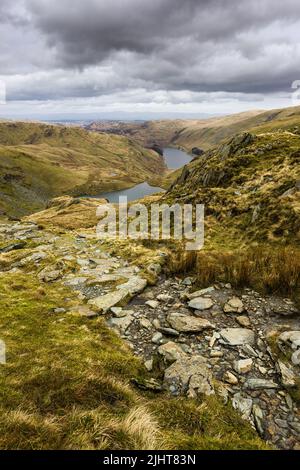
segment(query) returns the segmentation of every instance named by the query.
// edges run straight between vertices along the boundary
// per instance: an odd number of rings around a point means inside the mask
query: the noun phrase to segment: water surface
[[[158,192],[163,192],[164,190],[158,187],[150,186],[146,181],[131,188],[127,189],[109,192],[100,194],[95,197],[99,198],[103,198],[107,199],[110,203],[119,203],[119,196],[127,196],[128,201],[133,201]],[[186,153],[182,151],[175,148],[164,148],[164,158],[168,168],[173,170],[182,167],[191,161],[191,157]]]
[[[103,193],[97,196],[97,198],[103,198],[107,199],[111,203],[119,203],[119,196],[127,196],[128,201],[133,201],[155,193],[159,192],[163,192],[164,190],[158,187],[151,186],[146,182],[137,185],[131,188],[122,190],[114,191],[106,193]]]
[[[185,152],[181,150],[174,148],[164,148],[164,158],[167,165],[169,169],[177,169],[183,166],[191,161],[192,157]]]

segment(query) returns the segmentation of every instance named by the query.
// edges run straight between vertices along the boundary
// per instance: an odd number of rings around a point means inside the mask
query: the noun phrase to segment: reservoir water
[[[163,192],[164,190],[158,187],[151,186],[146,182],[145,182],[128,189],[120,190],[101,194],[97,197],[105,198],[111,203],[119,203],[119,196],[127,196],[127,201],[133,201],[140,198],[159,192]]]
[[[167,165],[169,169],[177,169],[183,167],[183,166],[191,161],[191,156],[189,155],[185,152],[175,148],[164,148],[164,158]]]
[[[131,188],[122,190],[103,193],[96,197],[108,199],[107,200],[112,203],[119,203],[119,196],[127,196],[128,201],[133,201],[140,198],[159,192],[163,192],[164,190],[158,187],[150,186],[146,181]],[[174,170],[179,168],[183,166],[191,161],[191,157],[186,153],[180,150],[173,148],[164,148],[164,158],[168,168]]]

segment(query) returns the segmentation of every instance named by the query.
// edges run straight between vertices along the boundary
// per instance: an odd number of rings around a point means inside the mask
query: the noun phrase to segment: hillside
[[[120,136],[90,133],[79,128],[71,128],[33,123],[0,122],[0,190],[1,194],[0,211],[9,215],[23,215],[44,208],[48,199],[65,194],[81,195],[85,194],[94,195],[104,191],[122,189],[144,181],[156,183],[166,170],[163,160],[157,153],[143,148],[133,140]]]
[[[236,114],[208,119],[198,120],[151,121],[142,123],[102,123],[94,123],[88,126],[89,129],[100,132],[104,131],[129,136],[144,146],[150,146],[155,142],[163,147],[170,146],[180,147],[190,153],[195,146],[204,150],[213,148],[234,135],[245,131],[254,132],[259,128],[261,132],[277,129],[288,129],[294,126],[298,126],[300,121],[300,107],[291,107],[283,109],[249,111]]]
[[[278,131],[269,133],[244,133],[234,137],[215,149],[208,151],[201,158],[196,158],[184,168],[180,175],[170,188],[166,196],[168,201],[201,203],[205,204],[206,218],[213,228],[224,232],[223,241],[230,238],[239,244],[243,235],[245,241],[289,243],[298,244],[300,240],[300,201],[299,197],[300,185],[300,135],[286,131]],[[215,238],[207,232],[206,241]]]
[[[300,276],[299,136],[296,117],[284,110],[281,119],[263,120],[260,128],[258,117],[246,117],[257,125],[256,131],[239,133],[209,150],[175,173],[177,178],[165,193],[146,197],[141,202],[205,203],[205,248],[199,252],[185,252],[179,240],[98,240],[95,228],[97,223],[96,208],[103,201],[73,196],[85,183],[75,179],[83,174],[82,166],[85,161],[95,171],[111,171],[108,154],[121,164],[116,144],[132,147],[127,160],[142,154],[146,159],[149,153],[123,136],[89,133],[81,130],[35,125],[35,136],[18,125],[12,133],[7,125],[1,129],[6,154],[18,150],[30,190],[36,195],[40,176],[44,188],[53,185],[65,194],[47,202],[46,209],[26,216],[20,222],[4,221],[0,226],[0,305],[3,311],[1,335],[7,347],[7,364],[1,370],[0,382],[2,397],[0,424],[2,430],[0,444],[2,449],[226,449],[298,449],[300,432],[299,334]],[[5,189],[14,187],[9,177],[1,181]],[[31,152],[37,167],[25,166]],[[103,142],[101,157],[95,155]]]

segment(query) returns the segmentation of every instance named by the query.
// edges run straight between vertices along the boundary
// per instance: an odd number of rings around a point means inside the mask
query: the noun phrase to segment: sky
[[[267,109],[294,105],[292,83],[300,78],[300,0],[188,0],[13,0],[0,0],[0,116],[47,117],[107,116],[114,118],[120,116],[147,117],[227,114],[253,109]]]

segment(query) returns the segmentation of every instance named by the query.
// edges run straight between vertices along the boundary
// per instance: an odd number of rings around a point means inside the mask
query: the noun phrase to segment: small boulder
[[[240,374],[245,374],[249,372],[252,368],[253,364],[253,360],[250,358],[248,359],[243,359],[235,361],[233,367],[236,372]]]
[[[181,357],[185,355],[186,355],[180,346],[175,343],[171,341],[169,341],[169,342],[162,345],[158,348],[158,353],[163,357],[166,362],[171,363],[172,363]]]
[[[145,302],[145,305],[149,306],[151,309],[155,309],[159,306],[159,302],[155,300],[149,300]]]
[[[227,383],[232,385],[236,385],[238,384],[238,380],[236,376],[229,371],[227,371],[224,373],[223,380]]]
[[[183,314],[179,313],[170,313],[167,318],[168,323],[177,331],[184,333],[193,333],[200,332],[206,329],[214,329],[215,326],[205,319],[197,317],[197,318]]]
[[[222,342],[231,346],[237,346],[249,344],[249,345],[253,345],[255,342],[255,335],[253,331],[249,329],[243,328],[225,328],[220,331],[221,339],[222,337],[221,342]]]
[[[214,389],[212,381],[212,376],[210,370],[207,365],[206,359],[202,356],[196,355],[191,357],[185,356],[181,357],[165,370],[164,383],[165,388],[170,389],[171,387],[179,392],[186,392],[191,398],[199,394],[210,395],[214,394]]]
[[[244,306],[242,301],[237,297],[232,297],[234,298],[229,299],[227,303],[224,305],[223,309],[225,313],[242,313],[244,310]]]
[[[212,300],[213,299],[202,297],[196,297],[198,298],[193,298],[188,304],[189,307],[195,310],[197,310],[202,311],[211,308],[214,304]]]

